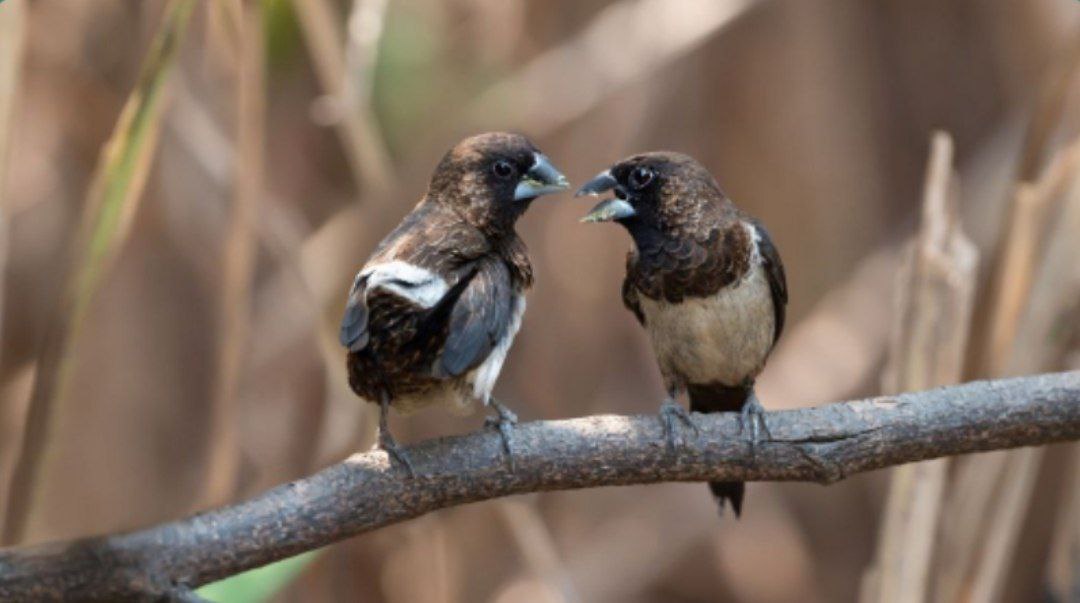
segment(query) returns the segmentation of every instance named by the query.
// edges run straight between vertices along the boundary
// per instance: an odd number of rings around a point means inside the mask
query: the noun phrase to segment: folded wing
[[[424,268],[404,261],[396,260],[365,267],[356,277],[350,290],[344,315],[339,332],[340,343],[354,353],[366,347],[370,339],[369,320],[372,297],[378,295],[388,296],[396,300],[401,312],[425,312],[434,308],[443,301],[451,290],[443,276]]]
[[[459,376],[482,364],[505,337],[512,336],[511,325],[517,318],[514,310],[517,296],[514,291],[509,269],[504,262],[496,258],[486,258],[476,263],[474,276],[461,293],[449,315],[446,340],[435,369],[436,374],[443,377]]]
[[[778,252],[766,229],[758,222],[754,220],[753,225],[756,231],[758,250],[761,256],[768,280],[774,309],[774,343],[779,338],[784,326],[788,296],[785,272]]]

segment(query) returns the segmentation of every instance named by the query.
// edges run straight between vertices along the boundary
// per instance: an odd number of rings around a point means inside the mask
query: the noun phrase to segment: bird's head
[[[651,234],[666,233],[694,223],[723,202],[724,196],[715,180],[704,167],[692,158],[681,153],[658,151],[633,156],[618,162],[599,174],[580,188],[576,195],[600,196],[610,192],[614,197],[599,202],[581,221],[588,222],[618,222],[628,229],[635,239]]]
[[[448,151],[436,168],[429,186],[429,197],[437,202],[450,205],[471,223],[486,231],[510,228],[535,198],[567,189],[569,184],[567,180],[527,137],[518,134],[491,132],[466,138]]]

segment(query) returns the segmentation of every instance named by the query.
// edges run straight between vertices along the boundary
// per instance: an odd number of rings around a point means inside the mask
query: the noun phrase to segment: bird
[[[464,139],[447,151],[435,168],[425,194],[407,216],[378,245],[351,283],[338,338],[346,349],[349,386],[361,399],[380,406],[378,445],[415,477],[414,466],[387,426],[390,408],[406,416],[426,407],[440,406],[458,414],[470,414],[485,405],[496,411],[487,424],[498,428],[507,455],[513,465],[512,429],[518,417],[491,394],[521,322],[526,305],[525,292],[534,281],[526,246],[515,230],[515,223],[536,198],[570,188],[567,179],[526,136],[512,133],[488,132]]]
[[[752,451],[760,443],[760,427],[768,431],[763,408],[754,391],[754,384],[782,331],[788,297],[785,273],[777,248],[762,223],[743,212],[726,196],[713,176],[694,158],[677,152],[659,151],[631,156],[612,165],[580,188],[576,195],[598,196],[610,191],[614,197],[601,201],[582,220],[586,222],[616,222],[627,230],[635,243],[627,258],[621,300],[647,332],[668,394],[659,412],[669,447],[676,449],[676,421],[696,430],[690,415],[676,400],[680,394],[687,394],[692,413],[739,412],[743,433],[748,433]],[[741,514],[746,487],[742,482],[709,482],[709,487],[722,512],[727,501],[737,517]]]

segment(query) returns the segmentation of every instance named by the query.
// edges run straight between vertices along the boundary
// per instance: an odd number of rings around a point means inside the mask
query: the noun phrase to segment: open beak
[[[534,163],[522,178],[515,189],[514,196],[515,200],[530,199],[544,195],[558,192],[569,188],[569,183],[565,176],[555,168],[547,157],[540,153],[534,153]]]
[[[607,191],[614,189],[618,186],[618,182],[609,170],[605,170],[583,185],[574,195],[579,197],[586,195],[597,196]]]
[[[581,222],[604,222],[620,220],[634,216],[636,213],[632,205],[624,199],[614,198],[603,201],[594,207],[586,216],[582,218]]]
[[[635,216],[636,212],[631,204],[625,199],[625,195],[619,186],[618,182],[609,170],[605,170],[586,183],[576,192],[575,196],[582,196],[586,195],[597,196],[611,190],[615,190],[616,198],[604,200],[594,207],[581,221],[586,222],[602,222],[615,221]]]

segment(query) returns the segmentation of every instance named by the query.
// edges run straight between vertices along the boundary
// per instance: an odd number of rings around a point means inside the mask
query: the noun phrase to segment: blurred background
[[[961,366],[938,382],[1080,367],[1080,151],[1075,140],[1080,129],[1080,4],[1072,0],[882,0],[10,0],[0,3],[0,255],[3,291],[0,360],[0,489],[6,546],[137,528],[252,495],[372,446],[375,414],[348,391],[336,330],[347,287],[374,244],[417,202],[440,155],[465,134],[507,128],[529,134],[576,185],[625,154],[664,147],[701,159],[736,202],[767,225],[785,260],[790,289],[789,324],[758,386],[767,409],[804,407],[907,387],[883,382],[906,303],[895,287],[934,178],[926,176],[933,131],[952,136],[943,158],[955,236],[971,239],[970,294],[961,305]],[[742,520],[720,519],[703,484],[670,484],[541,494],[450,509],[362,536],[205,592],[215,600],[434,602],[876,601],[870,565],[887,552],[880,541],[891,474],[885,470],[831,484],[752,484]],[[539,199],[518,225],[537,271],[524,324],[495,393],[526,421],[605,413],[654,413],[664,393],[645,337],[618,295],[629,239],[620,228],[578,224],[591,202],[563,195]],[[1076,445],[1029,453],[984,455],[949,463],[930,554],[927,597],[939,601],[1080,600],[1080,491]],[[481,421],[431,410],[391,426],[405,442],[480,428]]]

